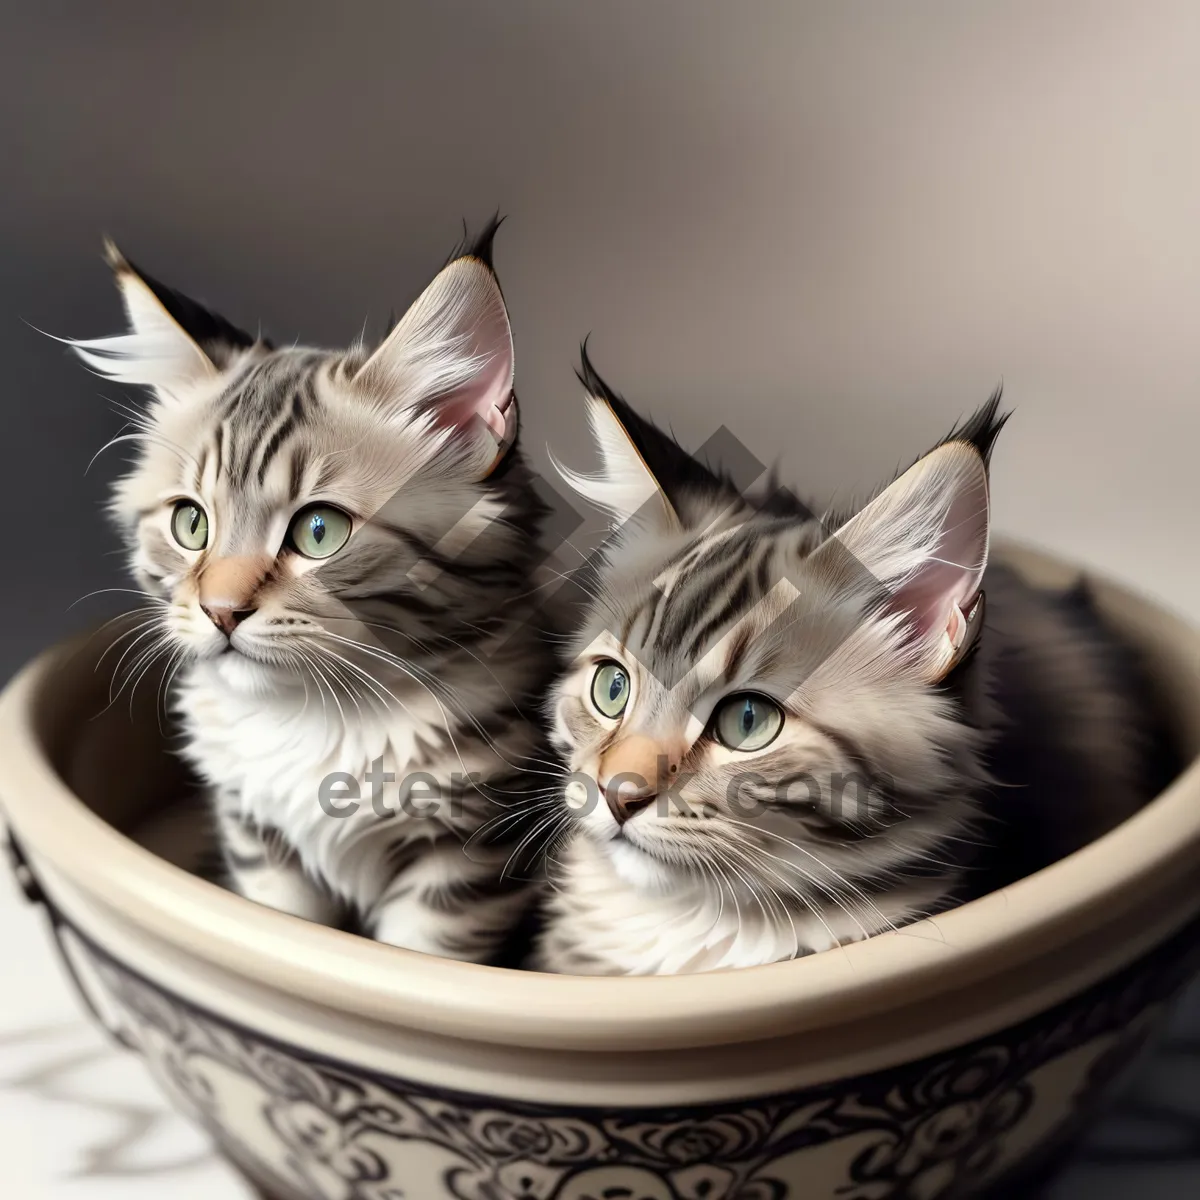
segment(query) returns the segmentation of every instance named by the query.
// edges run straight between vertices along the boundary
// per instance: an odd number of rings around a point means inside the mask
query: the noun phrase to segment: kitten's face
[[[575,827],[603,848],[625,880],[650,890],[667,890],[688,879],[768,904],[807,894],[836,905],[869,848],[873,871],[884,874],[931,846],[964,816],[944,794],[954,778],[946,753],[970,741],[944,696],[931,685],[945,673],[966,632],[959,605],[974,599],[986,549],[986,478],[979,452],[961,442],[934,452],[936,475],[918,465],[831,539],[817,520],[776,515],[744,502],[691,463],[686,485],[666,495],[662,449],[647,440],[659,435],[643,424],[629,437],[636,455],[624,455],[610,418],[619,417],[627,432],[635,419],[622,403],[591,400],[592,415],[606,470],[599,481],[570,480],[619,515],[622,532],[600,573],[589,620],[576,639],[574,668],[560,681],[552,706],[554,736],[575,775],[563,798]],[[969,564],[944,576],[923,570],[922,559]],[[884,528],[897,500],[901,511],[895,544]],[[657,455],[658,476],[648,488],[645,477]]]
[[[277,685],[281,677],[310,677],[353,690],[369,686],[362,677],[361,646],[378,646],[377,621],[395,622],[407,610],[411,636],[420,639],[424,616],[456,604],[434,562],[452,562],[457,554],[516,557],[520,533],[499,518],[506,504],[487,476],[515,435],[511,346],[503,303],[487,262],[471,255],[448,266],[375,353],[270,349],[116,261],[133,333],[79,346],[89,364],[122,381],[149,383],[156,398],[137,422],[138,461],[117,487],[112,508],[129,536],[134,574],[157,602],[166,649],[182,660],[209,660],[228,683],[253,689]]]
[[[813,880],[829,882],[821,861],[838,870],[843,849],[893,824],[892,787],[878,764],[904,757],[909,768],[938,778],[941,766],[930,742],[897,723],[898,712],[927,734],[946,719],[941,703],[912,671],[884,680],[872,677],[877,657],[892,649],[886,629],[862,621],[858,610],[837,602],[828,583],[807,559],[824,537],[817,522],[791,529],[743,511],[724,529],[675,545],[657,573],[621,570],[619,551],[606,573],[592,620],[579,639],[574,668],[560,683],[553,708],[555,736],[578,780],[566,800],[579,827],[607,850],[620,873],[639,886],[666,888],[713,871],[723,880],[756,879],[785,893]]]
[[[359,611],[370,598],[410,592],[421,597],[420,545],[433,546],[467,513],[480,531],[487,521],[485,493],[464,460],[443,452],[446,442],[425,422],[387,422],[348,385],[346,358],[298,350],[256,354],[176,406],[156,408],[139,467],[120,486],[117,504],[133,530],[133,566],[146,591],[167,601],[163,616],[172,645],[192,659],[214,659],[230,683],[270,677],[272,668],[293,673],[311,658],[314,638],[326,644],[325,666],[341,640],[370,638]]]

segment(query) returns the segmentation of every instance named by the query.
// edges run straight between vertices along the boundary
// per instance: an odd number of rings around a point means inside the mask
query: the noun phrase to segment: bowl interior
[[[55,667],[56,677],[40,693],[46,719],[40,722],[46,753],[65,784],[99,817],[171,864],[213,880],[218,874],[217,844],[200,787],[175,752],[178,736],[164,702],[164,671],[151,670],[132,689],[120,679],[120,623],[72,647]],[[1189,719],[1195,689],[1188,664],[1162,639],[1146,635],[1157,630],[1155,610],[1122,590],[1100,586],[1097,597],[1108,622],[1142,651],[1163,717],[1178,745],[1180,763],[1192,760],[1200,746],[1200,722]],[[1032,582],[1051,587],[1068,586],[1079,578],[1080,571],[1027,548],[1001,544],[997,557],[1015,565]]]
[[[1002,991],[1025,1013],[1050,1000],[1048,991],[1031,992],[1029,980],[1042,980],[1060,998],[1120,967],[1182,926],[1195,910],[1194,865],[1200,846],[1200,764],[1194,764],[1164,793],[1120,828],[1035,875],[936,918],[809,958],[706,976],[701,987],[687,975],[613,979],[545,975],[460,963],[388,947],[260,908],[197,877],[212,846],[195,786],[172,751],[171,726],[159,710],[158,679],[145,678],[134,693],[110,697],[114,654],[108,633],[59,648],[32,665],[0,697],[0,775],[7,815],[26,849],[84,904],[97,905],[190,961],[210,964],[253,985],[387,1024],[492,1045],[599,1050],[692,1049],[848,1026],[904,1011],[944,1031],[953,1004],[967,1017],[983,1003],[995,1011]],[[1169,612],[1114,584],[1098,580],[1094,589],[1103,615],[1143,653],[1186,762],[1200,746],[1200,634]],[[1011,545],[996,550],[1037,583],[1068,584],[1076,573],[1049,556]]]

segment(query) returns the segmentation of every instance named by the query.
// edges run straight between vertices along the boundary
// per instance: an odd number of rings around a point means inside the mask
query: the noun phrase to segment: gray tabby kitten
[[[856,513],[822,523],[784,490],[750,500],[634,412],[594,372],[585,354],[582,376],[603,472],[594,479],[560,468],[572,486],[613,515],[619,533],[595,579],[590,613],[574,640],[575,662],[552,698],[553,737],[574,772],[563,796],[569,826],[536,957],[542,970],[583,974],[685,973],[761,964],[827,949],[903,925],[1039,867],[1093,839],[1135,811],[1155,789],[1147,753],[1149,720],[1133,662],[1102,628],[1081,591],[1061,596],[1032,589],[1002,567],[989,568],[989,453],[1004,421],[995,398]]]
[[[383,942],[463,960],[491,960],[527,903],[528,889],[502,873],[512,848],[485,834],[496,814],[526,798],[542,738],[536,716],[551,661],[532,614],[535,535],[542,509],[517,449],[511,329],[490,256],[495,222],[474,246],[452,259],[374,351],[271,347],[140,272],[110,247],[109,256],[130,322],[128,334],[73,344],[88,366],[110,379],[149,387],[153,400],[137,421],[135,466],[117,485],[112,507],[127,534],[133,570],[154,606],[135,667],[159,652],[180,664],[174,693],[189,760],[210,791],[231,884],[244,897],[326,925],[346,921]]]

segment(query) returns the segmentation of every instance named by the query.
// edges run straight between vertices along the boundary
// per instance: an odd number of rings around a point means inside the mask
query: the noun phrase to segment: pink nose
[[[609,808],[618,825],[622,825],[656,798],[663,783],[662,775],[673,775],[678,768],[679,754],[668,749],[655,740],[637,733],[618,740],[605,751],[600,765],[599,780]]]
[[[239,623],[256,611],[256,597],[271,569],[271,560],[266,556],[224,556],[214,558],[205,565],[199,581],[198,600],[200,607],[218,629],[230,637]]]
[[[211,606],[201,605],[202,610],[219,630],[225,633],[227,637],[231,637],[238,624],[254,613],[255,609],[245,609],[237,610],[227,606]]]

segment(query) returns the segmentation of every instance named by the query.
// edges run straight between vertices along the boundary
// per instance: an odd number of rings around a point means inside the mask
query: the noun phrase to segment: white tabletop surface
[[[7,1200],[164,1200],[168,1179],[171,1200],[250,1200],[252,1193],[213,1152],[206,1138],[166,1107],[137,1058],[115,1047],[90,1023],[56,959],[44,913],[24,900],[6,868],[0,867],[0,978],[0,1195]]]

